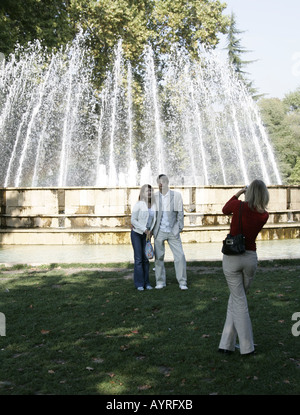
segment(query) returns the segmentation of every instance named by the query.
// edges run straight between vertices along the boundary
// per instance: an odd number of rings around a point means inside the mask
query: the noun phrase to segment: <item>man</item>
[[[156,223],[153,230],[155,254],[155,263],[156,289],[160,289],[166,286],[166,276],[164,263],[165,247],[165,241],[167,241],[173,254],[176,276],[180,289],[184,290],[188,289],[187,284],[186,265],[186,261],[182,246],[180,235],[184,225],[183,199],[180,193],[169,189],[169,180],[167,176],[161,173],[156,180],[160,191],[155,194],[155,198],[157,209],[158,209]]]

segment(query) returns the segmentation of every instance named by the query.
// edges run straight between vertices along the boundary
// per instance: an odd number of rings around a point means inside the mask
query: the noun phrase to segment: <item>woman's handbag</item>
[[[245,248],[245,238],[243,234],[242,233],[242,212],[243,204],[244,203],[240,202],[239,217],[240,234],[233,236],[229,233],[226,238],[223,242],[222,253],[226,255],[238,255],[244,253],[246,249]]]
[[[147,240],[146,241],[145,250],[145,254],[148,259],[152,259],[154,256],[154,252],[150,239],[149,239]]]

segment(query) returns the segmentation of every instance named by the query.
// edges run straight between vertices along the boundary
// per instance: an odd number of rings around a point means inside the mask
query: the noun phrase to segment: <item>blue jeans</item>
[[[149,261],[145,254],[146,234],[140,234],[132,230],[131,233],[131,240],[134,252],[134,283],[136,288],[141,287],[145,287],[150,284],[149,279]]]

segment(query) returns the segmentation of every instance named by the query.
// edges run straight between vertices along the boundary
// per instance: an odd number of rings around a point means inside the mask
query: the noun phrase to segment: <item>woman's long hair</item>
[[[152,205],[153,194],[153,190],[152,186],[148,184],[144,184],[141,188],[140,190],[139,199],[139,200],[143,200],[144,201],[148,204],[148,197],[145,197],[145,190],[146,188],[151,190],[151,199],[150,197],[151,205]]]
[[[253,181],[252,182],[247,189],[245,195],[245,200],[246,202],[247,200],[249,208],[253,210],[255,209],[260,212],[264,212],[268,204],[269,200],[269,193],[267,188],[264,182],[260,180],[257,179]]]

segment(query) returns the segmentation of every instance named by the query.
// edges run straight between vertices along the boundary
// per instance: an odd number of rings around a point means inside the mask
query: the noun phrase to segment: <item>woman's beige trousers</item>
[[[251,284],[256,272],[257,266],[257,255],[255,251],[246,251],[243,255],[229,256],[223,255],[223,271],[225,275],[230,292],[227,310],[227,315],[220,343],[218,348],[227,350],[234,351],[237,337],[239,338],[240,352],[242,354],[251,353],[254,349],[254,344],[253,335],[246,294]]]

